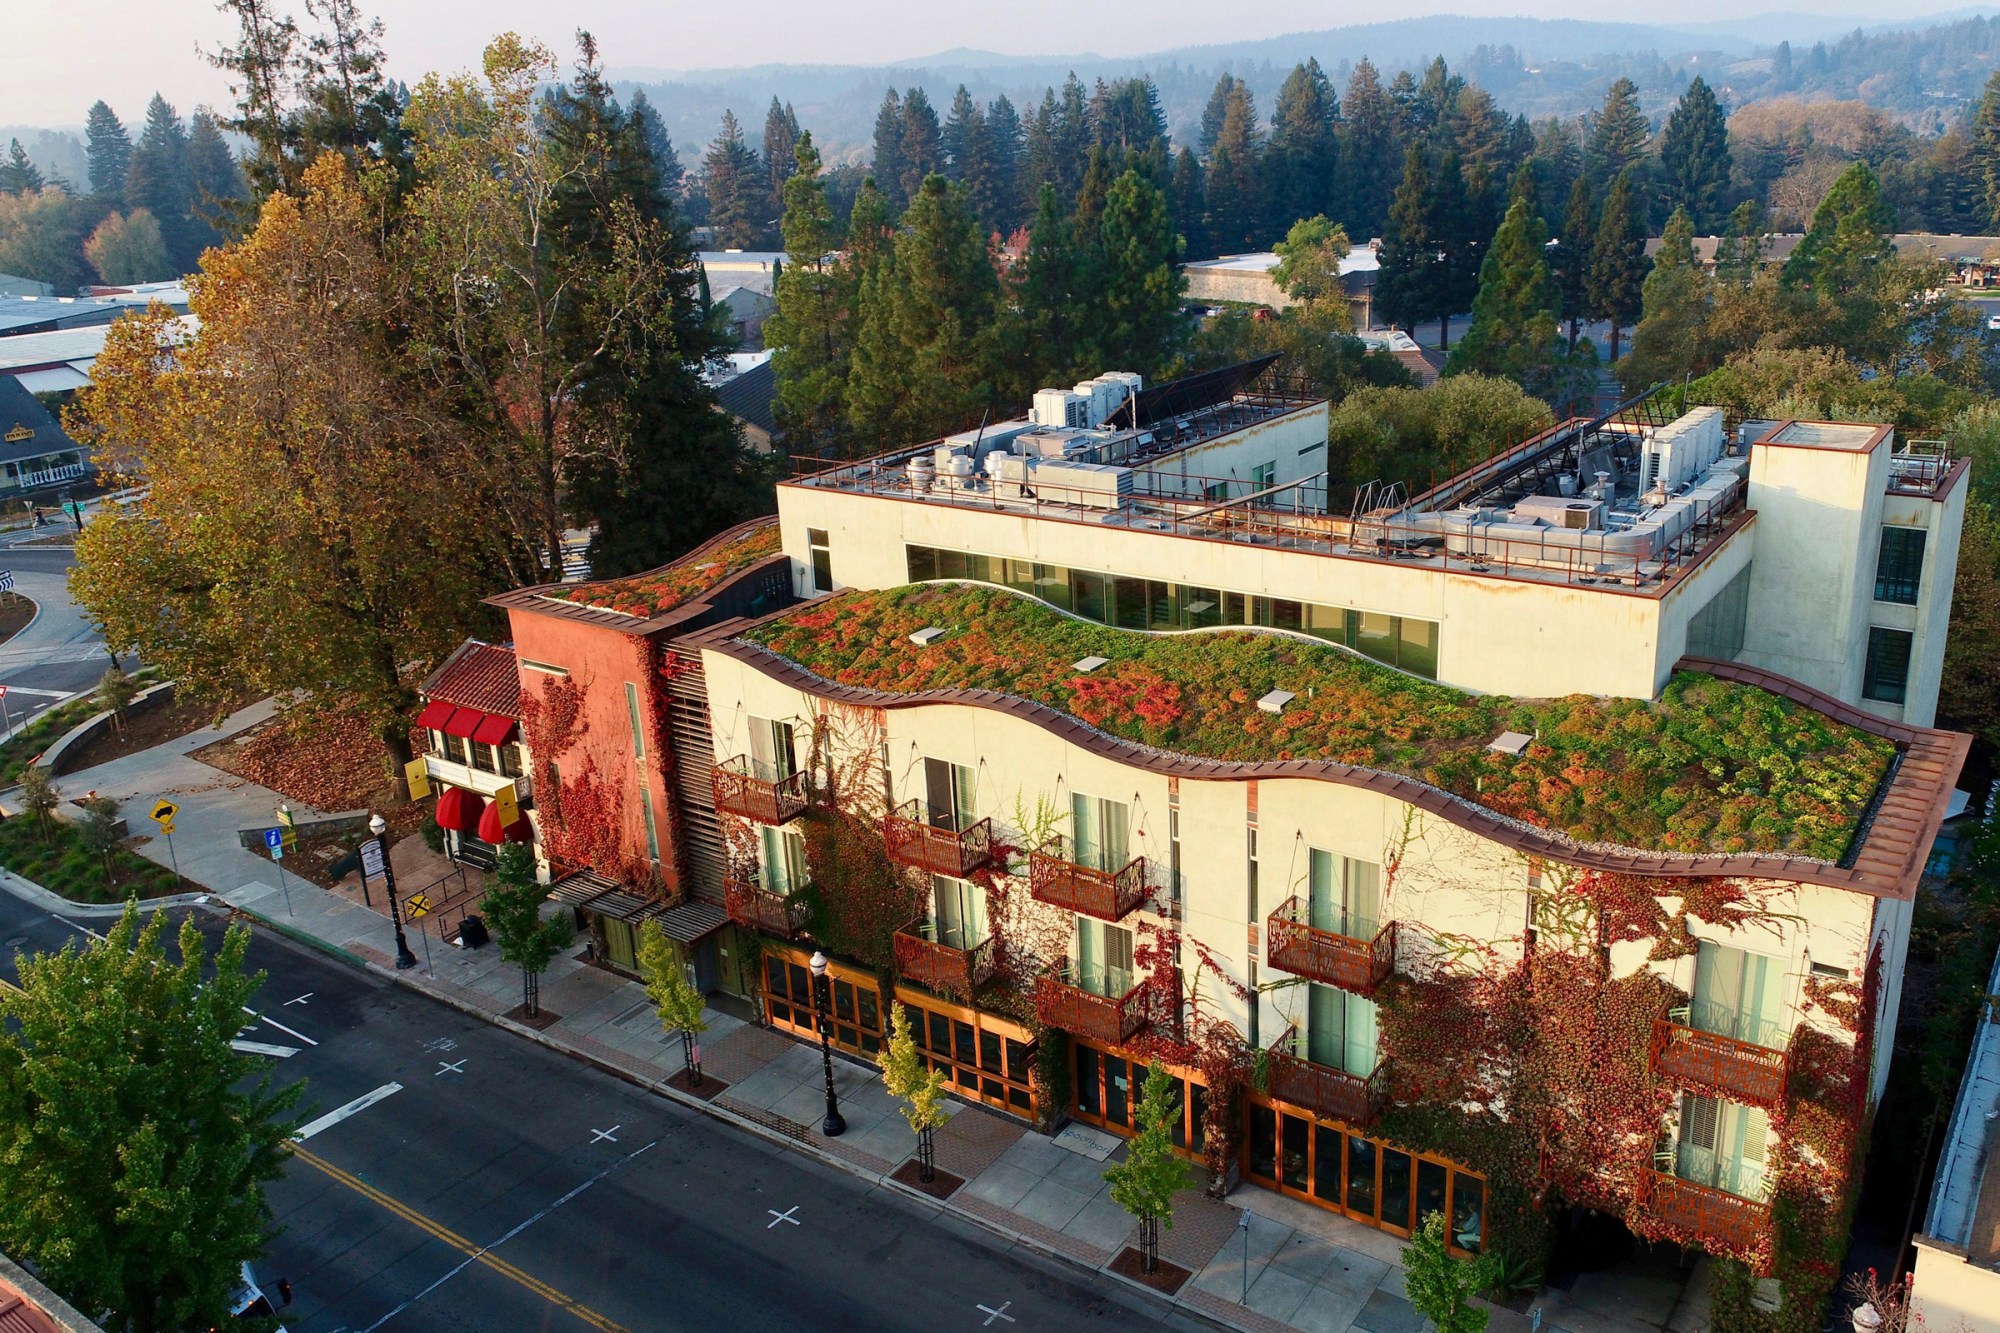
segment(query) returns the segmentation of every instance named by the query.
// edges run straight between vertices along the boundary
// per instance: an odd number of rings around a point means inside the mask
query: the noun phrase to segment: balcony
[[[1292,974],[1362,994],[1371,993],[1394,969],[1396,954],[1396,924],[1390,921],[1370,938],[1356,938],[1313,927],[1307,923],[1305,901],[1294,895],[1267,918],[1266,947],[1269,965]]]
[[[720,813],[738,816],[761,824],[780,825],[790,822],[804,812],[808,804],[804,772],[780,774],[770,765],[739,755],[715,765],[711,773],[715,807]]]
[[[1147,893],[1144,856],[1136,857],[1116,871],[1101,870],[1075,862],[1064,839],[1054,837],[1030,853],[1030,895],[1038,901],[1116,924],[1142,905]]]
[[[1050,1026],[1113,1048],[1123,1044],[1147,1025],[1149,1018],[1143,985],[1136,981],[1118,996],[1101,995],[1082,986],[1082,979],[1066,959],[1057,959],[1055,966],[1038,978],[1033,992],[1037,1017]]]
[[[1654,1021],[1651,1049],[1652,1065],[1656,1073],[1679,1084],[1716,1093],[1746,1104],[1775,1109],[1782,1103],[1788,1079],[1790,1053],[1697,1029],[1664,1017]]]
[[[911,799],[899,806],[886,817],[884,831],[887,855],[891,861],[952,878],[962,878],[989,862],[991,843],[991,821],[984,818],[961,829],[937,826],[927,821],[922,803]]]
[[[724,879],[726,915],[737,925],[786,939],[794,938],[804,926],[805,906],[801,901],[762,888],[752,876],[741,877],[731,874]]]
[[[990,935],[967,948],[936,937],[939,933],[934,922],[918,918],[894,933],[893,944],[897,969],[903,979],[931,989],[963,997],[992,977],[996,961],[994,943]]]
[[[1768,1262],[1772,1224],[1770,1204],[1745,1198],[1650,1169],[1641,1174],[1639,1206],[1643,1212],[1685,1234],[1695,1236],[1705,1249]]]
[[[58,485],[82,479],[91,471],[88,464],[79,462],[54,466],[38,470],[20,470],[0,480],[0,490],[31,490]]]
[[[1370,1125],[1385,1100],[1385,1067],[1380,1066],[1366,1079],[1303,1058],[1297,1052],[1300,1045],[1296,1028],[1290,1028],[1267,1050],[1267,1096],[1360,1129]]]

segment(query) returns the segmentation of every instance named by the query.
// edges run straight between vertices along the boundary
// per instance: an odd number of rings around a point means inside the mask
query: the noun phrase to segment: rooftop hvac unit
[[[997,451],[987,455],[984,461],[985,470],[991,482],[994,496],[1004,499],[1024,499],[1024,488],[1031,475],[1031,460],[1026,457]]]
[[[1050,459],[1034,468],[1032,480],[1038,498],[1046,502],[1077,505],[1087,508],[1110,510],[1119,508],[1129,498],[1132,488],[1131,469],[1108,465],[1055,461]]]
[[[1093,424],[1089,419],[1089,399],[1087,395],[1059,389],[1042,389],[1036,391],[1031,418],[1036,425],[1049,428],[1062,429],[1086,428]]]

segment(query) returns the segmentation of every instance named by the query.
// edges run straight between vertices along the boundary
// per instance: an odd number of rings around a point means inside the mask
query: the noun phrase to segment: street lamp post
[[[822,1127],[823,1135],[830,1138],[840,1136],[847,1127],[838,1107],[831,1060],[830,1035],[831,1031],[830,996],[821,990],[829,991],[828,962],[823,952],[816,951],[809,963],[813,984],[814,1005],[819,1021],[826,1091],[826,1113]]]
[[[417,959],[408,947],[400,911],[400,905],[393,875],[389,845],[386,838],[387,822],[380,814],[374,814],[369,821],[369,830],[375,836],[381,857],[385,890],[388,899],[394,931],[397,953],[395,964],[397,970],[408,970],[417,967]]]

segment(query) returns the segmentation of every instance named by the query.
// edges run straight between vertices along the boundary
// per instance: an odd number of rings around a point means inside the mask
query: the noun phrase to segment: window
[[[1317,929],[1358,940],[1372,940],[1380,928],[1380,869],[1377,865],[1317,849],[1309,849],[1308,924]]]
[[[770,892],[788,897],[805,885],[807,878],[804,837],[795,830],[762,826],[760,832],[761,887]]]
[[[1128,863],[1128,808],[1126,803],[1078,794],[1071,794],[1072,828],[1070,859],[1077,865],[1108,872],[1120,871]]]
[[[1372,1001],[1332,986],[1307,983],[1307,1058],[1314,1064],[1336,1069],[1364,1079],[1374,1073],[1377,1061],[1377,1037],[1376,1006]]]
[[[934,827],[958,831],[973,821],[973,800],[975,777],[973,768],[927,757],[924,762],[925,797],[928,821]]]
[[[504,775],[511,777],[518,777],[524,775],[526,770],[523,746],[519,743],[509,743],[500,747],[501,770]]]
[[[1251,474],[1251,484],[1253,491],[1262,491],[1275,485],[1275,461],[1254,465]]]
[[[1880,601],[1914,606],[1918,599],[1927,534],[1923,528],[1895,526],[1882,529],[1874,597]]]
[[[1733,660],[1742,650],[1745,634],[1750,571],[1745,567],[1692,617],[1689,623],[1686,652],[1690,655],[1718,660]]]
[[[1227,481],[1215,481],[1204,484],[1203,493],[1203,498],[1208,501],[1219,502],[1229,500],[1229,486]]]
[[[1701,940],[1698,946],[1696,973],[1690,1017],[1694,1028],[1772,1049],[1783,1049],[1788,1045],[1791,1021],[1785,960]]]
[[[987,938],[986,894],[983,886],[969,881],[932,875],[932,938],[938,943],[960,950],[972,950]]]
[[[656,863],[660,860],[659,843],[654,813],[649,793],[641,788],[638,797],[642,813],[648,858]]]
[[[807,534],[813,591],[821,593],[832,592],[834,588],[830,557],[830,546],[827,531],[818,529],[808,529]]]
[[[1863,697],[1870,700],[1898,704],[1904,703],[1906,698],[1913,637],[1912,632],[1878,627],[1870,627],[1863,686]]]
[[[628,710],[628,718],[631,734],[633,756],[637,759],[644,759],[645,753],[642,718],[637,685],[628,681],[625,685],[625,693]]]
[[[1675,1153],[1675,1172],[1679,1177],[1744,1198],[1761,1199],[1767,1190],[1765,1173],[1769,1127],[1766,1112],[1718,1098],[1688,1094],[1683,1095],[1679,1137]]]
[[[1132,931],[1091,918],[1078,917],[1075,964],[1076,982],[1080,989],[1095,995],[1111,998],[1121,998],[1135,986]]]
[[[760,781],[777,782],[791,776],[796,770],[793,725],[789,722],[753,717],[749,718],[750,750],[754,776]]]
[[[522,658],[519,665],[524,669],[567,679],[570,673],[566,668],[530,659]]]

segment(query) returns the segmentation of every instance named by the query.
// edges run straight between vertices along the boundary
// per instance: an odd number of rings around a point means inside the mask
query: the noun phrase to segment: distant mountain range
[[[865,158],[876,109],[886,88],[921,86],[942,114],[961,83],[983,102],[1004,93],[1024,112],[1073,71],[1087,83],[1146,72],[1154,78],[1178,139],[1194,124],[1219,73],[1228,70],[1247,80],[1265,112],[1287,70],[1310,56],[1340,85],[1364,55],[1376,64],[1386,82],[1400,69],[1419,70],[1438,54],[1494,93],[1504,108],[1532,116],[1577,114],[1598,102],[1610,80],[1624,74],[1639,83],[1649,109],[1665,108],[1695,72],[1704,74],[1735,105],[1773,95],[1861,96],[1909,119],[1935,121],[1974,95],[1994,65],[1988,58],[2000,44],[1999,8],[1969,8],[1882,23],[1819,13],[1778,13],[1675,26],[1561,19],[1417,17],[1251,40],[1175,47],[1144,56],[1079,54],[1022,56],[962,48],[878,65],[769,65],[728,69],[612,69],[611,76],[624,90],[645,87],[684,158],[698,157],[726,109],[733,109],[754,141],[772,95],[790,104],[835,160]],[[1773,70],[1778,44],[1789,43],[1791,67]],[[1827,47],[1818,65],[1809,58],[1819,42]]]

